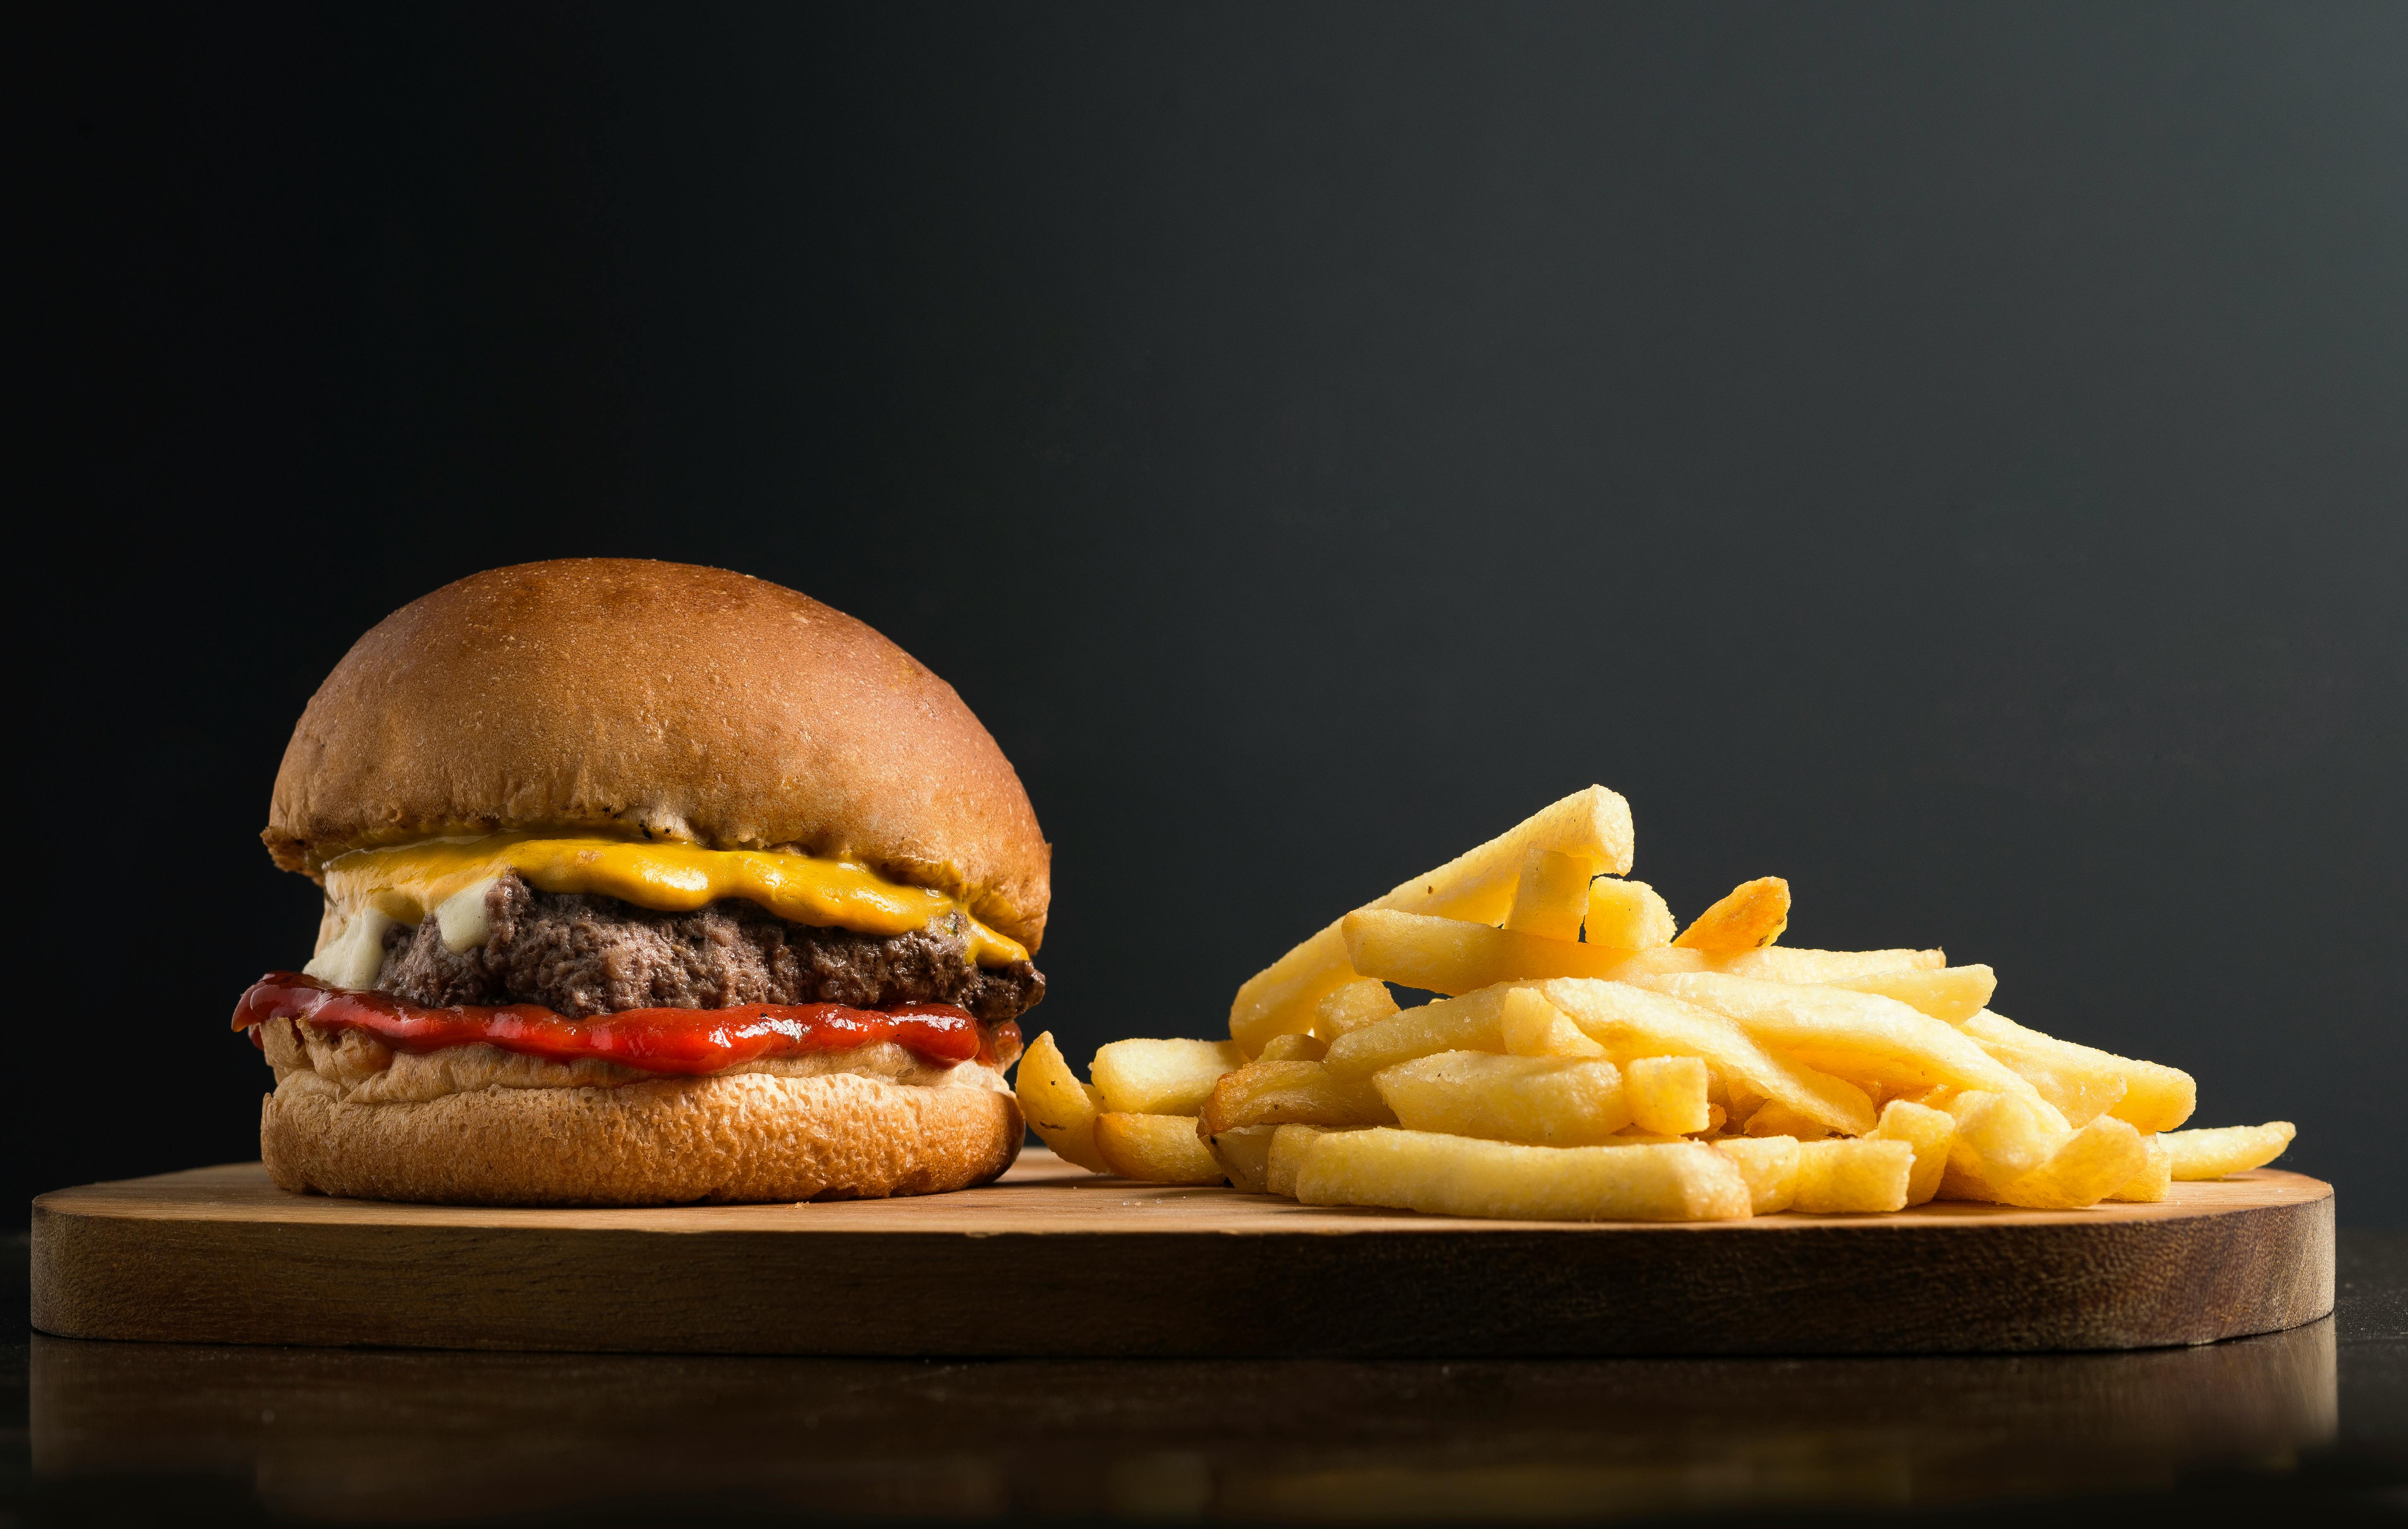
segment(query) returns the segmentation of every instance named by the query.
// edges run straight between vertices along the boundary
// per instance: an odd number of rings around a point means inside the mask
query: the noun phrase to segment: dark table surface
[[[1983,1357],[1526,1363],[940,1362],[506,1354],[87,1343],[18,1331],[0,1361],[11,1370],[7,1493],[22,1522],[691,1522],[726,1519],[1226,1518],[1275,1522],[1858,1520],[1928,1513],[1971,1522],[2389,1522],[2408,1516],[2408,1234],[2343,1230],[2337,1314],[2292,1332],[2187,1350]],[[1077,1322],[1030,1290],[988,1320]],[[8,1251],[7,1279],[27,1277],[22,1236]]]

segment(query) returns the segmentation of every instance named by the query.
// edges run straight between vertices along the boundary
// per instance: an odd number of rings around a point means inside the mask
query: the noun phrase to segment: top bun
[[[453,582],[391,614],[354,644],[309,702],[282,759],[263,837],[280,866],[309,872],[342,850],[466,832],[612,829],[717,848],[781,848],[862,860],[894,879],[953,894],[984,922],[1036,950],[1050,904],[1050,854],[1020,779],[993,739],[951,687],[869,626],[789,589],[735,572],[644,560],[573,559],[500,568]]]

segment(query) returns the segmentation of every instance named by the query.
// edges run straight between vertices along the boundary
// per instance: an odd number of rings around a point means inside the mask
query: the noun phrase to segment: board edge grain
[[[1237,1234],[1207,1224],[1170,1226],[1131,1207],[1146,1236],[1090,1226],[780,1231],[767,1224],[665,1235],[630,1212],[609,1224],[526,1222],[523,1211],[486,1226],[366,1214],[354,1221],[128,1214],[149,1179],[40,1196],[33,1216],[33,1325],[59,1336],[180,1342],[548,1350],[980,1357],[1173,1357],[1466,1358],[1982,1352],[2134,1349],[2216,1341],[2312,1322],[2332,1310],[2334,1202],[2330,1186],[2292,1174],[2266,1173],[2267,1201],[2148,1216],[1799,1220],[1785,1236],[1729,1236],[1748,1228],[1552,1227],[1490,1222],[1323,1236],[1309,1216]],[[1030,1292],[1025,1316],[995,1317],[982,1291]]]

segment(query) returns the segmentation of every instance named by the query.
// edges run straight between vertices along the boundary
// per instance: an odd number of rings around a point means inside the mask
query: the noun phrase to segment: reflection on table
[[[453,1353],[100,1344],[36,1337],[30,1357],[31,1462],[41,1483],[147,1474],[249,1481],[264,1509],[299,1517],[390,1521],[661,1507],[911,1516],[1125,1514],[1313,1521],[1565,1519],[1747,1508],[1901,1506],[2158,1486],[2191,1469],[2283,1465],[2334,1435],[2337,1414],[2335,1327],[2329,1319],[2285,1333],[2198,1349],[2118,1353],[1950,1358],[1409,1364],[1315,1362],[929,1362]]]

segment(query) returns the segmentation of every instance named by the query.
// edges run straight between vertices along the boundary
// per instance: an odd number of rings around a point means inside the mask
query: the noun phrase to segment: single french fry
[[[1763,878],[1742,883],[1712,906],[1677,936],[1672,944],[1712,955],[1731,955],[1773,943],[1786,927],[1791,900],[1786,881],[1780,878]]]
[[[1496,1026],[1502,1050],[1507,1055],[1555,1057],[1598,1058],[1606,1056],[1605,1048],[1584,1034],[1568,1017],[1528,988],[1513,988],[1507,990]]]
[[[1743,1136],[1756,1138],[1786,1138],[1803,1142],[1820,1139],[1830,1133],[1827,1124],[1801,1112],[1778,1100],[1767,1100],[1751,1112],[1744,1123]]]
[[[1406,1009],[1386,1020],[1341,1036],[1332,1043],[1324,1060],[1335,1078],[1364,1081],[1376,1072],[1407,1061],[1449,1050],[1505,1051],[1501,1024],[1516,989],[1498,986]]]
[[[1578,940],[1588,904],[1588,887],[1598,867],[1589,854],[1535,848],[1526,852],[1512,907],[1502,924],[1506,929],[1567,941]]]
[[[1496,1055],[1468,1050],[1439,1053],[1387,1068],[1373,1076],[1372,1084],[1404,1129],[1560,1147],[1602,1142],[1632,1122],[1619,1070],[1606,1061]]]
[[[1327,1132],[1327,1128],[1290,1122],[1272,1128],[1271,1144],[1266,1165],[1266,1186],[1268,1193],[1293,1199],[1296,1195],[1297,1175],[1312,1142]]]
[[[1242,985],[1233,1002],[1230,1023],[1231,1036],[1243,1050],[1257,1051],[1276,1034],[1312,1029],[1320,1001],[1336,987],[1354,979],[1340,922],[1333,922]]]
[[[2136,1060],[2050,1036],[1985,1009],[1965,1022],[1959,1030],[2005,1065],[2030,1079],[2045,1096],[2056,1088],[2070,1101],[2061,1107],[2071,1122],[2075,1111],[2102,1097],[2110,1101],[2102,1108],[2145,1134],[2169,1133],[2187,1121],[2196,1105],[2196,1083],[2188,1073],[2158,1064]],[[2111,1079],[2124,1086],[2114,1091]]]
[[[2140,1137],[2147,1154],[2144,1167],[2129,1180],[2106,1197],[2113,1200],[2145,1203],[2160,1202],[2169,1198],[2172,1180],[2172,1151],[2162,1136],[2147,1135]]]
[[[1750,1215],[1749,1186],[1737,1163],[1710,1147],[1695,1142],[1566,1148],[1521,1145],[1405,1130],[1376,1129],[1325,1136],[1313,1142],[1297,1177],[1297,1198],[1305,1204],[1391,1207],[1437,1214],[1503,1219],[1684,1221],[1738,1219]]]
[[[1729,1016],[1762,1045],[1790,1059],[1856,1084],[1894,1093],[1940,1085],[2026,1094],[2040,1103],[2035,1087],[1956,1029],[1892,999],[1824,985],[1795,984],[1707,973],[1638,978],[1635,984]]]
[[[1799,1144],[1793,1210],[1816,1214],[1892,1212],[1906,1207],[1916,1154],[1911,1143],[1891,1139],[1823,1139]]]
[[[1666,975],[1713,970],[1713,963],[1700,951],[1667,945],[1634,951],[1611,975],[1612,979],[1627,980],[1639,976]]]
[[[1393,1123],[1394,1117],[1368,1081],[1339,1079],[1323,1063],[1300,1061],[1256,1061],[1220,1079],[1199,1112],[1203,1131],[1210,1136],[1251,1126],[1303,1123],[1335,1126]]]
[[[2161,1138],[2171,1151],[2171,1179],[2180,1181],[2202,1181],[2260,1167],[2279,1157],[2297,1135],[2292,1122],[2277,1121],[2263,1125],[2197,1129],[2164,1133]]]
[[[2001,1203],[2036,1209],[2075,1209],[2097,1204],[2146,1169],[2148,1153],[2138,1133],[2127,1122],[2110,1116],[2100,1116],[2071,1135],[2041,1167],[2006,1185],[1999,1195]]]
[[[1347,915],[1342,925],[1350,959],[1357,972],[1406,986],[1456,996],[1499,983],[1560,977],[1612,977],[1635,953],[1455,920],[1386,910],[1366,910]]]
[[[1020,1058],[1015,1075],[1015,1092],[1022,1114],[1033,1131],[1062,1159],[1096,1173],[1109,1172],[1094,1143],[1095,1123],[1102,1107],[1101,1093],[1077,1079],[1049,1031],[1040,1035]]]
[[[1632,830],[1627,802],[1601,786],[1593,786],[1555,803],[1496,838],[1420,877],[1401,884],[1367,907],[1492,923],[1506,917],[1527,850],[1542,849],[1586,854],[1603,870],[1618,875],[1628,870],[1632,856]],[[1332,922],[1241,986],[1231,1007],[1231,1035],[1251,1056],[1275,1034],[1312,1029],[1319,998],[1353,976],[1340,921]]]
[[[1716,1070],[1713,1084],[1723,1091],[1722,1103],[1727,1111],[1727,1120],[1736,1127],[1746,1124],[1768,1100],[1743,1080]],[[1813,1134],[1820,1134],[1824,1128],[1817,1124]]]
[[[1829,983],[1869,977],[1895,971],[1942,968],[1946,964],[1944,951],[1899,949],[1860,951],[1840,951],[1772,946],[1713,959],[1709,969],[1730,975],[1771,980],[1808,983]]]
[[[1168,1184],[1220,1184],[1226,1177],[1225,1169],[1197,1136],[1196,1117],[1105,1111],[1096,1117],[1094,1142],[1108,1172],[1128,1179]]]
[[[1090,1072],[1109,1111],[1162,1115],[1194,1115],[1219,1078],[1245,1062],[1233,1042],[1187,1039],[1136,1039],[1114,1041],[1097,1050]]]
[[[1876,1138],[1903,1141],[1914,1150],[1914,1162],[1907,1191],[1906,1206],[1924,1205],[1935,1196],[1947,1164],[1955,1132],[1955,1119],[1944,1110],[1896,1098],[1884,1106],[1879,1125],[1873,1134]]]
[[[1317,1005],[1312,1033],[1326,1041],[1334,1041],[1353,1030],[1361,1028],[1398,1013],[1399,1007],[1386,984],[1373,978],[1352,979],[1328,992]]]
[[[1833,980],[1829,985],[1887,997],[1903,1003],[1934,1019],[1959,1025],[1983,1009],[1996,990],[1996,978],[1991,968],[1983,964],[1935,969],[1910,969]]]
[[[1942,1174],[1935,1198],[1942,1201],[1963,1201],[1998,1203],[1997,1192],[1991,1189],[1978,1175],[1957,1166],[1953,1159]]]
[[[1752,1212],[1759,1216],[1790,1209],[1795,1196],[1800,1144],[1795,1137],[1774,1136],[1763,1137],[1727,1137],[1713,1143],[1713,1148],[1730,1157],[1740,1167],[1750,1190]]]
[[[1625,1065],[1623,1091],[1627,1101],[1631,1123],[1645,1131],[1677,1136],[1710,1129],[1709,1074],[1705,1062],[1694,1055],[1635,1058]]]
[[[1776,1056],[1728,1017],[1655,991],[1627,982],[1560,979],[1539,984],[1537,991],[1620,1062],[1651,1055],[1690,1055],[1701,1058],[1732,1087],[1743,1087],[1750,1094],[1784,1103],[1820,1127],[1858,1136],[1871,1131],[1877,1119],[1870,1096],[1853,1084]]]
[[[1612,948],[1643,950],[1670,946],[1677,925],[1664,899],[1647,883],[1613,878],[1598,878],[1588,885],[1584,936],[1587,943]]]
[[[2014,1040],[1976,1039],[1977,1044],[2028,1082],[2076,1128],[2101,1115],[2113,1113],[2129,1090],[2126,1074],[2101,1053],[2087,1058],[2067,1050]]]
[[[1955,1094],[1943,1107],[1955,1121],[1948,1165],[1938,1193],[1941,1198],[1998,1201],[2002,1190],[2048,1162],[2071,1133],[2049,1117],[2033,1100],[2020,1094],[1976,1090]]]
[[[1288,1033],[1274,1037],[1265,1047],[1258,1061],[1321,1061],[1326,1055],[1327,1044],[1310,1033]]]
[[[1277,1127],[1262,1126],[1228,1132],[1204,1138],[1206,1149],[1223,1169],[1233,1187],[1251,1193],[1268,1193],[1268,1161]]]

